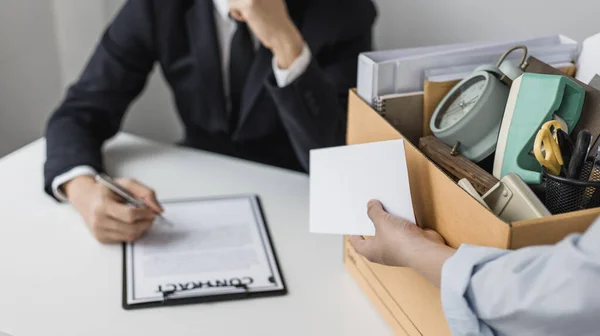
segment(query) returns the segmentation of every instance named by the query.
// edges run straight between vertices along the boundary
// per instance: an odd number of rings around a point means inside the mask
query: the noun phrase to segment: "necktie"
[[[251,34],[247,24],[243,22],[237,22],[237,28],[231,42],[229,70],[230,95],[231,109],[229,116],[230,132],[234,131],[238,121],[241,107],[242,92],[253,62],[255,52]]]

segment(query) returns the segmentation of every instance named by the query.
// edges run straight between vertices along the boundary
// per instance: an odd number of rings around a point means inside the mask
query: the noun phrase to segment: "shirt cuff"
[[[72,180],[77,177],[82,176],[93,176],[97,174],[96,170],[89,166],[78,166],[70,170],[65,173],[58,176],[53,180],[51,185],[54,196],[61,202],[66,202],[67,200],[66,196],[63,191],[61,187],[66,183]]]
[[[484,324],[480,322],[477,316],[471,307],[465,295],[471,283],[471,279],[477,268],[488,262],[496,259],[510,251],[495,248],[474,246],[463,244],[452,257],[445,262],[442,269],[441,286],[441,297],[443,310],[452,333],[456,335],[493,335],[490,329]]]
[[[296,60],[292,63],[290,67],[286,69],[280,69],[277,64],[275,57],[272,58],[272,67],[274,72],[274,76],[279,87],[281,88],[286,86],[293,82],[305,72],[311,62],[312,56],[308,46],[305,42],[301,53]]]

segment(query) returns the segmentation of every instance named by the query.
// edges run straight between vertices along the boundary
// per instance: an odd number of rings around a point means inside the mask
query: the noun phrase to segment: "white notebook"
[[[136,242],[124,245],[124,281],[123,308],[129,309],[169,305],[218,301],[260,296],[282,295],[287,292],[257,196],[239,196],[235,197],[213,198],[167,202],[163,203],[165,210],[164,216],[174,223],[173,227],[154,225],[146,235]]]

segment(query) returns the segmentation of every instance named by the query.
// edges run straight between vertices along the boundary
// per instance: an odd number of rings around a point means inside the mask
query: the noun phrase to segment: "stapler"
[[[525,73],[513,82],[505,110],[499,134],[495,155],[493,174],[496,178],[500,179],[510,173],[517,173],[527,184],[540,184],[542,177],[542,166],[531,154],[536,134],[540,128],[545,122],[555,119],[563,120],[568,131],[572,131],[579,120],[585,97],[585,89],[566,76]]]
[[[510,173],[505,176],[487,192],[482,197],[472,185],[468,179],[461,179],[458,183],[463,189],[494,214],[506,222],[512,222],[532,219],[544,217],[552,215],[546,207],[525,182],[517,175],[513,173]]]
[[[525,182],[516,174],[510,173],[503,177],[501,181],[481,197],[494,214],[507,222],[512,222],[540,218],[552,215],[546,207]]]

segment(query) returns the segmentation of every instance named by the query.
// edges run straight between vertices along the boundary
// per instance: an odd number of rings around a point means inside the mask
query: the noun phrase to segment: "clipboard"
[[[133,243],[123,243],[122,306],[125,310],[237,300],[286,295],[287,288],[261,205],[259,197],[255,195],[236,196],[216,197],[167,201],[162,203],[166,215],[175,222],[175,228],[154,225],[147,235]],[[185,216],[176,212],[182,209],[187,209],[188,216],[198,209],[198,214],[209,213],[211,206],[225,208],[232,204],[242,205],[245,203],[250,207],[253,219],[252,225],[248,224],[248,230],[256,233],[254,240],[259,237],[259,241],[253,241],[254,246],[262,246],[263,257],[258,253],[257,259],[265,262],[260,265],[269,267],[264,273],[241,272],[236,276],[231,276],[237,271],[224,271],[222,277],[214,276],[214,272],[190,271],[189,275],[180,275],[188,281],[164,282],[168,277],[172,280],[180,276],[167,273],[148,283],[152,285],[159,283],[152,297],[136,297],[136,291],[143,293],[149,291],[139,291],[139,283],[153,277],[141,277],[141,274],[154,272],[140,272],[136,276],[135,271],[140,269],[140,258],[149,258],[143,262],[153,261],[156,256],[160,257],[161,251],[166,251],[164,255],[174,254],[167,250],[183,249],[182,246],[190,243],[190,236],[201,236],[212,229],[199,225],[198,232],[189,231],[190,225],[196,225],[191,221],[181,221]],[[143,255],[142,246],[152,250],[152,254]],[[182,237],[182,241],[168,240],[167,236]],[[211,236],[204,240],[198,241],[200,245],[211,241]],[[200,254],[205,252],[195,252],[193,248],[189,250],[189,255]],[[216,223],[211,226],[221,230],[220,223]],[[176,256],[185,259],[185,251]],[[232,247],[228,244],[225,250],[231,251]],[[218,248],[210,252],[218,254]],[[145,283],[143,287],[147,288],[149,284]],[[169,232],[164,230],[180,230]],[[205,279],[201,274],[207,274]],[[266,281],[261,275],[266,275]],[[239,228],[244,228],[240,223]],[[221,238],[226,237],[221,233]],[[258,274],[259,278],[253,278]]]

